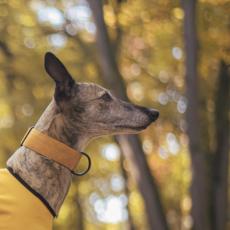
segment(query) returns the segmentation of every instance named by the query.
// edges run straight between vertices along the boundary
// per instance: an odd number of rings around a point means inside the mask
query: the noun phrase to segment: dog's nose
[[[159,112],[157,110],[153,109],[149,109],[149,111],[148,115],[151,121],[153,121],[157,120],[157,119],[159,116]]]

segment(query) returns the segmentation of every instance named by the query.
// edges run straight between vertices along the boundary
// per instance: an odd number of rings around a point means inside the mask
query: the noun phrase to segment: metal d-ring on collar
[[[72,174],[76,176],[83,176],[84,175],[90,170],[91,166],[91,160],[89,156],[90,155],[85,154],[87,153],[81,152],[80,153],[87,158],[88,162],[88,167],[86,168],[87,169],[81,172],[76,172],[72,170],[71,171]]]

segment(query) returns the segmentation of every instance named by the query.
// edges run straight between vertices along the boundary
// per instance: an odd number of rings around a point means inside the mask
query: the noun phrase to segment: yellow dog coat
[[[0,169],[0,230],[51,230],[52,228],[53,217],[51,213],[38,197],[37,197],[30,191],[21,183],[6,169]]]

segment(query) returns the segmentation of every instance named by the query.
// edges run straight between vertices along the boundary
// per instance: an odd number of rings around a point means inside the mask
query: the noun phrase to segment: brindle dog
[[[108,90],[96,84],[88,83],[79,83],[74,81],[70,74],[60,60],[53,54],[49,52],[45,56],[45,68],[50,77],[55,81],[56,85],[54,97],[36,124],[35,128],[79,151],[83,150],[88,142],[94,138],[104,135],[119,134],[132,134],[137,133],[143,130],[159,117],[159,112],[155,110],[135,105],[121,100],[112,95]],[[67,194],[71,181],[71,175],[70,171],[57,163],[51,161],[23,146],[22,146],[11,156],[6,165],[13,169],[14,173],[18,174],[23,180],[46,200],[55,212],[57,214]]]

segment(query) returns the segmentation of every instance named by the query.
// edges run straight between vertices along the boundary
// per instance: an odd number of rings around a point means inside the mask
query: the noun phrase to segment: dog
[[[55,82],[55,89],[54,96],[50,103],[36,124],[34,128],[38,131],[54,140],[63,144],[74,150],[79,152],[83,150],[90,140],[104,135],[125,134],[136,134],[143,130],[158,118],[159,114],[157,110],[135,105],[121,100],[117,98],[108,90],[96,84],[90,83],[79,83],[74,80],[62,62],[51,52],[46,52],[44,61],[45,69],[48,74]],[[23,229],[34,230],[48,230],[52,229],[52,225],[53,217],[57,215],[70,187],[72,175],[70,170],[57,162],[47,158],[28,147],[21,145],[7,161],[7,169],[0,169],[0,230],[19,230]],[[47,144],[43,143],[43,147]]]

